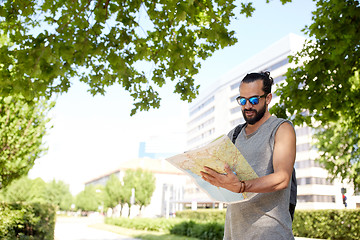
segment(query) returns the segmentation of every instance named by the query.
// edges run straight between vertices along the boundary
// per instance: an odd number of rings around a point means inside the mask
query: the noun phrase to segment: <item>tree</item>
[[[105,189],[106,197],[107,201],[106,202],[107,207],[113,208],[120,204],[120,216],[122,216],[122,211],[124,204],[128,202],[128,198],[129,200],[130,198],[131,191],[129,194],[129,190],[125,188],[118,177],[114,174],[112,174],[106,184]]]
[[[360,95],[360,80],[359,76],[360,60],[360,8],[359,1],[349,0],[317,0],[317,10],[313,14],[313,22],[310,26],[306,26],[304,30],[310,37],[306,42],[302,50],[294,56],[290,60],[297,64],[302,63],[300,67],[289,69],[286,75],[286,81],[276,93],[280,96],[280,103],[271,110],[275,113],[284,116],[287,111],[296,125],[306,124],[317,129],[317,143],[315,144],[322,154],[319,160],[329,172],[333,179],[338,176],[343,180],[349,180],[354,183],[355,188],[360,189],[360,149],[359,135],[360,131],[360,103],[358,99]]]
[[[14,180],[26,175],[33,166],[35,160],[44,154],[47,151],[42,142],[43,137],[46,133],[47,128],[46,125],[50,119],[46,117],[48,111],[52,108],[54,104],[39,100],[27,102],[22,96],[10,96],[6,97],[0,97],[0,183],[0,189],[6,187]]]
[[[135,196],[136,194],[136,188],[138,184],[138,180],[135,173],[135,170],[131,169],[127,169],[125,172],[123,179],[123,185],[126,192],[130,194],[127,196],[126,203],[127,203],[129,208],[128,217],[130,217],[131,211],[131,207],[133,204],[133,202],[131,200],[132,189],[135,189]]]
[[[135,189],[135,203],[140,206],[140,212],[142,208],[142,207],[147,205],[150,204],[151,198],[153,193],[155,189],[155,178],[153,174],[152,173],[139,168],[135,170],[131,169],[126,170],[126,172],[123,179],[125,188],[129,189],[129,190],[133,188]],[[130,197],[128,203],[130,208],[131,206]],[[129,212],[129,217],[130,215],[130,210]]]
[[[60,210],[71,210],[71,205],[73,202],[73,197],[70,192],[69,187],[69,185],[60,180],[58,181],[55,180],[55,179],[47,183],[45,191],[45,200],[49,202],[58,206]]]
[[[101,186],[88,185],[90,186],[86,186],[84,190],[79,193],[76,197],[76,201],[75,199],[77,209],[80,209],[84,211],[98,211],[99,206],[101,206],[101,194],[97,194],[97,190],[101,190]]]
[[[0,68],[0,95],[5,96],[20,93],[28,99],[41,96],[50,96],[54,93],[68,91],[74,76],[89,85],[91,94],[104,94],[106,87],[118,83],[134,98],[134,108],[131,112],[131,116],[138,111],[159,107],[161,99],[157,91],[168,81],[177,81],[174,92],[180,94],[182,100],[190,101],[195,98],[199,86],[195,86],[193,77],[198,73],[202,61],[212,55],[215,50],[236,44],[235,32],[228,29],[231,20],[235,18],[236,12],[250,16],[254,10],[251,3],[241,3],[240,10],[236,9],[235,0],[225,1],[215,0],[159,1],[122,1],[108,0],[104,1],[86,0],[71,1],[61,0],[28,1],[14,0],[4,0],[0,5],[0,32],[10,40],[0,48],[0,54],[2,61]],[[284,3],[292,0],[280,0]]]
[[[3,196],[3,200],[9,202],[44,202],[44,194],[46,186],[46,184],[43,180],[39,178],[32,180],[30,179],[26,176],[25,176],[21,178],[13,181],[7,188],[3,189],[2,189],[1,193]]]
[[[155,177],[152,172],[141,170],[143,169],[137,169],[136,172],[139,179],[139,186],[136,190],[135,200],[136,204],[140,206],[140,213],[142,209],[142,208],[150,204],[152,195],[155,190],[156,185],[156,181]]]
[[[52,181],[47,183],[40,178],[30,179],[26,176],[22,177],[22,178],[15,180],[9,185],[4,189],[0,190],[0,199],[4,201],[11,202],[31,202],[50,203],[58,206],[60,210],[70,210],[73,201],[73,197],[70,192],[68,185],[61,181]]]
[[[31,182],[31,187],[30,191],[33,195],[32,201],[37,202],[45,202],[46,200],[46,188],[48,183],[45,182],[42,178],[38,177],[38,178],[30,180]]]

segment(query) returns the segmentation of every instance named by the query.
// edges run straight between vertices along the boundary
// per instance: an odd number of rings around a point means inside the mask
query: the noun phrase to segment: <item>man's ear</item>
[[[272,99],[272,93],[269,93],[266,97],[266,104],[270,104],[270,103]]]

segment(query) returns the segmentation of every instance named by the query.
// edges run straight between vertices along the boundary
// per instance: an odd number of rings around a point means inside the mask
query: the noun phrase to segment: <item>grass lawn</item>
[[[193,238],[181,236],[174,235],[164,232],[158,232],[139,230],[129,229],[107,224],[101,223],[97,223],[99,224],[94,224],[89,226],[91,227],[102,230],[113,232],[119,234],[136,238],[146,240],[198,240],[197,238]]]

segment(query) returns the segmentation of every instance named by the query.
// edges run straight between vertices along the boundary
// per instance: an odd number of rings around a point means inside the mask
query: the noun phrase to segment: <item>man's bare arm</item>
[[[274,173],[255,179],[245,181],[245,192],[255,192],[260,193],[267,192],[271,192],[284,189],[288,186],[291,177],[296,154],[296,139],[294,129],[289,123],[283,123],[278,129],[275,135],[275,140],[273,156],[273,161]],[[220,174],[206,167],[204,168],[205,170],[202,174],[203,179],[215,186],[222,187],[234,192],[239,192],[241,184],[236,176],[226,164],[225,168],[227,175]]]

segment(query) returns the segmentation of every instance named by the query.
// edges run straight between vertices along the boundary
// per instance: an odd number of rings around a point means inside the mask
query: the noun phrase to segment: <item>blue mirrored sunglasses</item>
[[[260,96],[256,96],[248,98],[243,97],[239,96],[236,99],[239,105],[244,106],[248,100],[252,105],[257,105],[259,102],[260,98],[268,96],[267,95],[266,93]]]

